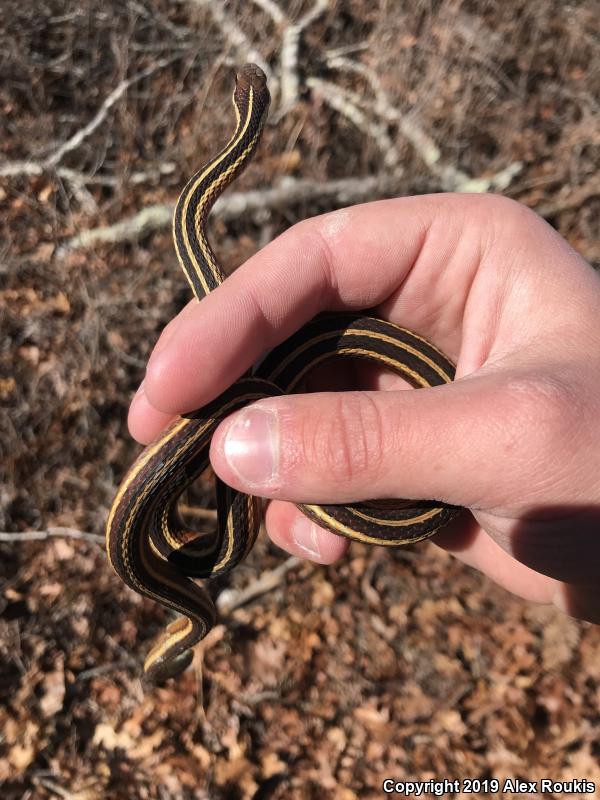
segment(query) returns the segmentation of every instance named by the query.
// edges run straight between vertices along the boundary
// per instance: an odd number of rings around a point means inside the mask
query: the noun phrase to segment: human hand
[[[355,391],[318,393],[264,399],[227,418],[213,437],[210,460],[219,476],[236,489],[270,498],[265,520],[270,537],[290,552],[330,564],[345,552],[347,541],[317,527],[297,510],[293,502],[334,503],[392,497],[437,499],[471,509],[433,539],[523,598],[553,603],[574,615],[600,623],[600,587],[597,576],[600,534],[600,279],[558,234],[525,207],[493,195],[434,195],[378,202],[335,212],[299,223],[254,256],[199,304],[193,302],[165,329],[151,357],[142,391],[136,395],[130,413],[130,430],[140,442],[149,442],[173,415],[198,408],[219,394],[261,356],[321,311],[375,309],[378,315],[424,335],[457,362],[457,381],[438,390],[401,391],[401,380],[368,365],[319,373],[324,389],[343,385]]]

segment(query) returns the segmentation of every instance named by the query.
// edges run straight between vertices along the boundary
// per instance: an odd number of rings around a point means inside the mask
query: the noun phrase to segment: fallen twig
[[[284,209],[301,202],[312,202],[320,200],[332,201],[337,205],[348,205],[379,197],[388,196],[400,190],[399,174],[391,175],[386,173],[334,180],[321,183],[306,179],[285,178],[276,186],[269,189],[234,193],[218,199],[211,214],[225,221],[272,209]],[[69,250],[90,248],[101,242],[112,244],[139,239],[153,231],[170,227],[174,206],[170,204],[157,204],[146,208],[134,216],[113,225],[83,231],[70,239],[58,249],[57,256],[65,255]]]
[[[291,570],[304,563],[302,559],[292,556],[280,565],[272,570],[264,572],[252,583],[242,589],[225,589],[218,597],[216,604],[220,613],[226,614],[260,596],[273,590],[281,585],[286,574]]]
[[[0,165],[0,177],[37,176],[49,171],[54,171],[58,177],[71,185],[84,208],[88,210],[94,206],[94,201],[85,188],[85,184],[92,181],[92,177],[66,167],[59,166],[64,156],[78,147],[102,124],[111,109],[131,86],[180,58],[182,54],[178,54],[169,58],[160,60],[130,78],[122,80],[105,99],[96,113],[90,121],[56,149],[52,154],[41,160],[27,160],[8,162]]]
[[[59,258],[67,252],[76,249],[86,249],[103,242],[113,243],[136,240],[152,232],[170,226],[175,205],[156,204],[145,208],[135,215],[112,225],[85,230],[73,237],[65,244],[58,248],[56,253]]]
[[[76,679],[77,682],[88,680],[99,676],[109,674],[123,669],[127,670],[136,668],[139,666],[139,662],[132,658],[129,658],[107,664],[103,664],[96,667],[85,670],[77,674]]]
[[[284,13],[274,0],[252,0],[253,4],[269,15],[276,25],[284,25],[286,22],[286,17]]]
[[[554,201],[536,208],[536,212],[544,217],[551,217],[563,211],[579,207],[589,199],[596,196],[600,196],[600,186],[596,177],[580,186],[569,189],[566,195],[561,197],[561,193]]]
[[[489,176],[472,177],[443,160],[442,153],[431,136],[430,137],[410,114],[405,115],[391,103],[375,71],[364,64],[336,54],[329,57],[327,62],[330,67],[359,74],[367,80],[375,95],[375,102],[370,105],[358,94],[341,89],[335,84],[315,78],[309,78],[306,84],[321,91],[329,102],[377,140],[385,152],[395,151],[395,146],[391,142],[382,123],[375,123],[359,107],[370,112],[386,123],[396,123],[400,131],[424,162],[431,173],[440,180],[441,188],[450,191],[483,193],[488,191],[505,190],[523,167],[522,162],[514,162],[500,171]],[[354,110],[354,119],[350,113],[352,106]],[[338,93],[337,106],[333,103]]]
[[[44,530],[15,532],[0,532],[0,543],[5,542],[20,542],[45,540],[52,537],[59,537],[70,538],[88,541],[104,546],[105,544],[105,537],[101,535],[82,531],[67,527],[51,527]]]
[[[283,29],[280,60],[281,68],[281,95],[279,116],[283,115],[298,101],[300,86],[300,82],[298,66],[298,53],[302,32],[330,7],[330,0],[316,0],[312,8],[295,23],[290,23]]]
[[[82,795],[79,793],[75,794],[63,788],[54,782],[44,777],[34,777],[34,783],[42,786],[46,789],[52,792],[57,796],[63,798],[63,800],[82,800]]]
[[[387,126],[380,122],[378,118],[368,114],[359,107],[360,96],[331,82],[314,77],[307,79],[307,87],[317,91],[329,106],[347,118],[358,128],[375,142],[383,154],[384,166],[388,169],[395,169],[399,162],[399,153],[395,144],[390,138],[387,132]]]
[[[92,119],[82,128],[56,150],[54,154],[45,159],[46,167],[53,167],[61,161],[65,154],[75,149],[99,127],[105,119],[109,111],[132,85],[146,78],[181,57],[179,54],[169,58],[159,60],[130,78],[122,80],[105,99]]]
[[[236,50],[236,61],[249,61],[257,64],[265,72],[272,95],[276,95],[278,91],[278,82],[268,64],[259,51],[255,48],[237,23],[228,12],[222,0],[188,0],[191,4],[208,9],[214,21],[220,29],[226,45]]]

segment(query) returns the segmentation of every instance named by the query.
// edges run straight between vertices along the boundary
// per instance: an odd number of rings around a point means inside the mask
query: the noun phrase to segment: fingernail
[[[293,522],[291,528],[292,539],[304,555],[312,559],[321,559],[321,554],[317,526],[309,519],[303,515],[298,515]]]
[[[224,455],[230,467],[244,483],[253,488],[269,488],[278,477],[279,432],[277,415],[274,410],[259,406],[249,406],[236,414],[225,435],[224,448]]]

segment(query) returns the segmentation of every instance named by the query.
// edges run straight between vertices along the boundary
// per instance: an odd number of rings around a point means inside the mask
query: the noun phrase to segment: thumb
[[[212,440],[211,461],[217,475],[234,488],[261,496],[295,502],[340,503],[380,498],[435,499],[462,506],[493,502],[494,496],[503,494],[493,453],[509,450],[522,424],[522,398],[515,403],[515,392],[502,389],[512,382],[489,375],[468,377],[445,386],[408,391],[319,393],[268,398],[257,402],[228,417],[218,428]]]

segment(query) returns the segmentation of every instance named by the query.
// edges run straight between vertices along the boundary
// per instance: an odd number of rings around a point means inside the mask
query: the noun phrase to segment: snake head
[[[255,64],[249,63],[242,66],[236,73],[236,84],[233,96],[233,101],[237,110],[238,118],[244,117],[247,109],[251,106],[252,115],[259,120],[258,126],[259,132],[266,119],[270,101],[270,94],[268,89],[266,76],[263,70]]]
[[[257,92],[266,90],[267,85],[267,81],[265,73],[258,65],[251,63],[246,63],[236,72],[236,88],[242,91],[247,91],[251,87]]]

